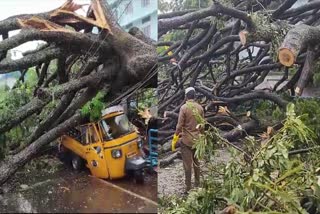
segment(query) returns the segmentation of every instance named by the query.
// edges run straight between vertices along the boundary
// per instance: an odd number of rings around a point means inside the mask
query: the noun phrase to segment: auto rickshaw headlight
[[[112,157],[115,158],[120,158],[122,155],[122,153],[120,149],[115,149],[111,151]]]

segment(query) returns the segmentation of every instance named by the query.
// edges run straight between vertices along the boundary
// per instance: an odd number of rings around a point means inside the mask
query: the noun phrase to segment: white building
[[[157,0],[106,0],[111,8],[120,26],[121,26],[127,31],[133,27],[138,27],[147,36],[154,40],[157,40],[157,33],[158,29],[157,20],[157,9],[158,5]]]

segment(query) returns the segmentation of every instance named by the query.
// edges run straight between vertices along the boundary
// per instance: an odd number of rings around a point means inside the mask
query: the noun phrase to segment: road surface
[[[90,174],[87,170],[80,172],[73,171],[67,167],[63,166],[53,173],[44,172],[43,170],[26,171],[18,172],[7,184],[2,187],[2,192],[0,195],[0,212],[29,212],[40,213],[57,212],[62,213],[69,212],[85,212],[96,213],[100,212],[109,213],[157,213],[157,176],[148,174],[144,184],[135,184],[133,180],[127,178],[115,181],[107,181],[90,176]]]

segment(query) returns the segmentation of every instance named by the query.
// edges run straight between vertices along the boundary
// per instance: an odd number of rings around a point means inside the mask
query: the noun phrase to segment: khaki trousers
[[[199,186],[200,176],[200,170],[199,163],[198,159],[194,157],[195,151],[195,149],[193,149],[189,146],[185,145],[182,141],[180,144],[181,148],[181,154],[183,162],[183,164],[185,172],[185,177],[186,191],[189,191],[191,188],[191,183],[192,167],[194,170],[195,182],[195,186]]]

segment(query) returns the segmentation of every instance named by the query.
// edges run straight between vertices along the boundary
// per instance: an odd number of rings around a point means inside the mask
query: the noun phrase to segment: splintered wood
[[[245,31],[240,31],[239,34],[240,41],[243,46],[245,46],[247,43],[247,37],[249,33],[250,32],[243,30]]]
[[[97,0],[92,0],[91,7],[92,9],[97,22],[102,26],[104,26],[104,29],[107,29],[110,33],[111,31],[110,27],[109,25],[101,4],[101,1]]]
[[[58,8],[58,10],[61,9],[59,10],[73,11],[73,12],[81,8],[85,5],[87,4],[80,4],[82,5],[74,3],[72,0],[69,0],[65,2],[62,6]]]
[[[34,17],[25,20],[19,19],[18,20],[19,25],[23,28],[33,28],[38,29],[42,31],[57,31],[70,32],[74,32],[70,30],[65,28],[64,27],[54,23],[47,20],[36,17]]]
[[[85,6],[77,4],[72,1],[68,1],[58,8],[54,10],[50,13],[50,21],[37,17],[33,17],[29,19],[21,20],[23,19],[18,19],[19,25],[23,28],[32,28],[39,29],[43,31],[58,31],[73,32],[70,30],[65,28],[64,26],[67,25],[73,26],[71,25],[91,26],[95,26],[108,31],[111,35],[111,29],[109,25],[101,4],[100,0],[92,0],[90,7],[92,9],[94,17],[92,18],[87,17],[77,14],[75,11]]]

